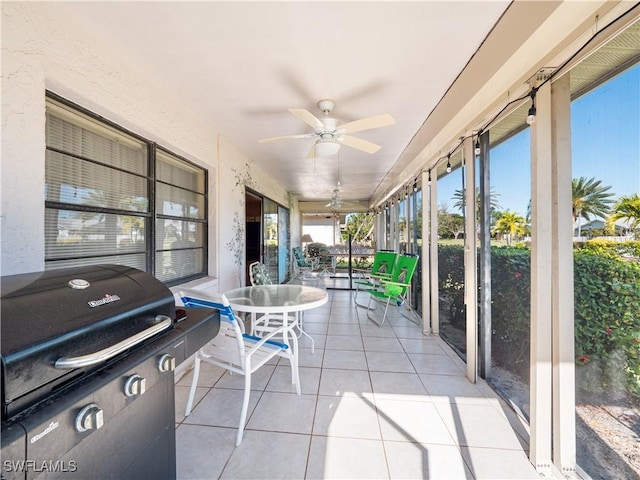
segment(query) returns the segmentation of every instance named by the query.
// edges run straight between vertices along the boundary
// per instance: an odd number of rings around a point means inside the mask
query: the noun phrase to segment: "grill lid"
[[[1,277],[1,341],[3,418],[10,409],[10,404],[20,398],[20,404],[31,404],[42,399],[55,387],[102,366],[109,358],[135,346],[128,339],[135,337],[152,337],[170,325],[175,315],[175,300],[169,289],[151,275],[130,267],[115,265],[98,265]],[[98,360],[87,360],[86,355],[100,353]],[[70,358],[81,361],[65,363]],[[120,344],[120,349],[108,348]]]

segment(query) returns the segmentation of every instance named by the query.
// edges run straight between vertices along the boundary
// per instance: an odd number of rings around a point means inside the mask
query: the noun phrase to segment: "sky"
[[[640,65],[636,65],[574,101],[571,106],[573,178],[584,177],[601,180],[603,185],[610,186],[615,199],[622,195],[640,194]],[[497,199],[501,209],[515,211],[524,217],[530,197],[530,160],[529,155],[530,131],[528,128],[490,151],[491,170],[490,174],[492,191],[500,195]],[[461,171],[457,170],[438,181],[438,204],[447,203],[450,212],[454,212],[452,195],[455,190],[461,188]]]

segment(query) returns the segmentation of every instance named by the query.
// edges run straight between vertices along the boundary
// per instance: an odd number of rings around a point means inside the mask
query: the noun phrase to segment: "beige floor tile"
[[[404,353],[404,350],[401,344],[396,338],[380,337],[363,337],[362,339],[364,346],[365,351],[369,352],[373,352]]]
[[[388,352],[373,352],[367,351],[366,355],[368,367],[370,371],[382,371],[404,373],[415,373],[415,369],[408,356],[403,352],[398,353]]]
[[[190,386],[175,385],[175,421],[178,423],[183,421],[185,417],[185,411],[190,389]],[[197,387],[193,402],[192,409],[196,407],[209,390],[209,388]]]
[[[302,334],[298,339],[298,348],[303,349],[311,349],[313,345],[315,350],[321,349],[325,348],[326,335],[316,334],[311,335],[312,340],[308,337]]]
[[[385,441],[384,445],[391,478],[396,479],[458,480],[475,478],[467,467],[462,457],[459,447],[447,445],[411,443]]]
[[[259,391],[263,391],[268,383],[276,367],[275,365],[267,365],[262,366],[262,367],[251,375],[251,390]],[[244,375],[226,372],[218,381],[215,386],[217,388],[240,389],[244,389],[244,384],[245,380]]]
[[[316,347],[313,352],[310,348],[299,348],[298,355],[298,361],[299,367],[315,367],[320,368],[322,365],[324,354],[324,349],[317,346]],[[280,364],[280,366],[288,364],[288,361],[285,360],[286,364],[284,363]]]
[[[331,331],[331,325],[359,325],[360,321],[359,317],[355,314],[351,315],[344,315],[332,314],[331,318],[330,323],[329,331]]]
[[[371,398],[351,396],[318,396],[315,419],[313,425],[313,435],[318,435],[334,437],[343,437],[373,439],[382,439],[375,405]]]
[[[392,327],[395,333],[398,338],[403,338],[414,339],[423,337],[422,328],[413,324],[406,324],[402,326],[396,325]]]
[[[361,333],[363,339],[366,337],[381,337],[397,339],[396,334],[390,326],[384,325],[380,327],[370,322],[360,325]]]
[[[364,351],[363,341],[360,335],[333,335],[327,335],[325,346],[325,350],[343,350]]]
[[[457,444],[470,447],[481,447],[518,450],[523,448],[520,439],[504,414],[492,406],[468,404],[440,403],[433,403]]]
[[[465,370],[461,367],[447,355],[422,354],[410,353],[408,355],[417,373],[448,375],[465,375]]]
[[[312,436],[306,479],[338,479],[342,480],[357,479],[373,480],[389,478],[385,460],[384,450],[382,442],[378,440],[374,440]]]
[[[370,376],[373,388],[374,396],[376,400],[381,399],[414,401],[430,401],[430,398],[418,374],[412,373],[380,372],[375,372],[371,371]]]
[[[228,371],[222,368],[205,362],[201,362],[200,367],[200,372],[198,378],[198,387],[211,387],[215,385],[218,380]],[[193,368],[191,368],[189,372],[184,375],[176,385],[191,386],[193,375]]]
[[[446,355],[446,352],[442,348],[439,343],[429,336],[424,336],[421,338],[400,338],[399,340],[405,352],[409,353],[428,354],[435,354]]]
[[[358,314],[357,310],[347,304],[342,305],[338,304],[331,308],[331,319],[330,323],[334,323],[336,319],[338,320],[346,318],[358,318]]]
[[[304,321],[302,326],[305,332],[311,335],[326,335],[328,328],[329,323],[319,323]]]
[[[250,480],[267,479],[273,480],[280,479],[304,479],[310,440],[311,436],[307,435],[273,432],[254,431],[250,430],[245,432],[245,436],[241,445],[234,450],[219,479],[246,479]]]
[[[323,361],[323,369],[329,369],[333,368],[340,369],[367,370],[367,364],[364,351],[331,350],[325,350],[325,353]]]
[[[193,410],[189,417],[185,418],[184,423],[224,427],[237,427],[239,423],[243,397],[243,391],[239,390],[230,389],[213,388],[207,394]],[[262,393],[252,391],[251,394],[248,408],[247,419],[249,419]]]
[[[454,440],[434,405],[429,402],[417,402],[393,400],[376,400],[377,409],[384,440],[418,443],[434,443],[446,445],[455,445]]]
[[[184,424],[176,429],[177,478],[181,480],[192,480],[215,479],[219,477],[227,461],[234,450],[237,433],[236,429]]]
[[[247,424],[246,429],[273,431],[277,432],[311,434],[313,425],[316,402],[316,395],[298,395],[294,393],[264,392],[255,408],[250,420]]]
[[[498,449],[492,448],[463,448],[461,450],[467,464],[474,476],[479,479],[506,480],[513,480],[536,479],[541,478],[523,451]]]
[[[420,378],[425,386],[431,397],[434,402],[455,402],[488,404],[495,404],[495,399],[488,399],[476,385],[472,383],[463,375],[450,375],[420,374]]]
[[[352,395],[359,396],[364,393],[372,393],[371,380],[370,382],[369,372],[365,371],[360,371],[336,369],[323,369],[321,375],[319,391],[319,395],[338,395],[336,396]]]
[[[304,318],[303,323],[306,324],[311,323],[315,323],[328,324],[330,320],[330,315],[329,311],[325,312],[317,312],[316,310],[312,310],[304,313]]]
[[[279,365],[276,368],[265,390],[270,391],[288,393],[296,393],[295,385],[291,383],[291,368],[287,365]],[[303,367],[299,367],[299,376],[302,394],[310,394],[317,395],[319,386],[321,370],[319,368]]]
[[[333,323],[329,325],[327,335],[334,335],[355,336],[360,337],[360,324],[337,324]]]

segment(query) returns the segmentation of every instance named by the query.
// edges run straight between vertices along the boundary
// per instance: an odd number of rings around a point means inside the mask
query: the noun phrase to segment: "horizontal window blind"
[[[174,279],[197,274],[205,271],[206,245],[206,198],[205,194],[206,176],[204,171],[183,162],[166,152],[158,149],[157,153],[156,226],[155,234],[156,244],[156,277],[164,281],[170,281]]]
[[[48,94],[46,116],[45,203],[45,268],[50,269],[72,266],[112,263],[130,266],[153,273],[160,279],[169,283],[204,275],[207,255],[206,171],[148,141],[137,137],[80,108],[74,106],[52,94]]]

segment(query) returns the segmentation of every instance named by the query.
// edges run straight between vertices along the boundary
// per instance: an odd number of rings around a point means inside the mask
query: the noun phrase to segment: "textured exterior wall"
[[[246,281],[244,260],[245,252],[245,191],[246,187],[263,194],[281,205],[289,207],[287,193],[267,175],[224,138],[219,136],[219,152],[221,160],[219,174],[220,196],[219,200],[220,222],[219,242],[220,258],[219,287],[221,292],[226,290],[244,285]],[[297,217],[294,204],[290,210],[292,236],[293,236]]]
[[[4,275],[42,270],[44,266],[44,226],[45,90],[50,90],[208,169],[209,173],[210,218],[209,243],[209,276],[216,277],[220,271],[230,278],[229,271],[235,268],[232,257],[224,253],[225,237],[218,239],[218,219],[222,219],[223,231],[227,228],[227,221],[237,212],[240,200],[244,205],[244,197],[239,198],[231,171],[244,169],[252,162],[224,141],[218,149],[218,134],[214,125],[197,110],[187,108],[176,100],[176,92],[163,91],[145,72],[123,62],[117,52],[111,49],[106,39],[97,38],[47,2],[2,2],[2,154],[0,168],[1,202],[0,232],[1,250],[0,273]],[[286,205],[286,193],[265,174],[253,166],[249,169],[258,183],[257,190]],[[221,190],[217,189],[218,165],[222,165],[224,172]],[[234,286],[229,278],[223,285]]]

